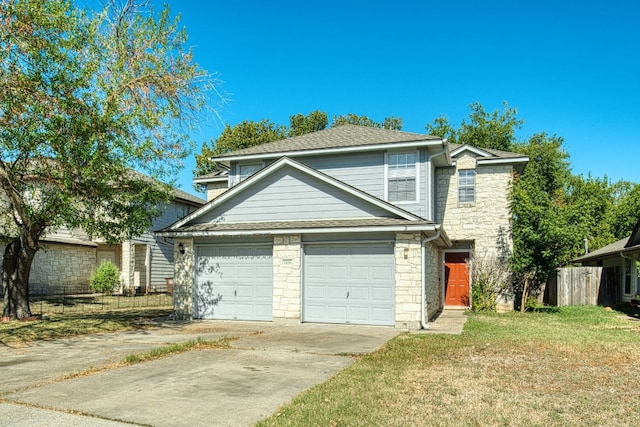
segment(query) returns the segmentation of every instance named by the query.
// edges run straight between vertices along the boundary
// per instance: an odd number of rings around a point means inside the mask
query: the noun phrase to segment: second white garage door
[[[196,282],[194,286],[194,317],[206,319],[268,320],[272,320],[273,310],[273,279],[272,245],[251,245],[249,246],[206,246],[198,247],[196,261]]]
[[[394,245],[390,243],[376,243],[374,244],[309,244],[305,246],[303,281],[303,321],[308,322],[365,324],[374,325],[395,325],[395,268]]]

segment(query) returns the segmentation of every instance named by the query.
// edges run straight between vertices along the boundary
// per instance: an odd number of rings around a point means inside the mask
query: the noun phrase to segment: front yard
[[[302,394],[259,426],[294,426],[303,425],[348,426],[376,425],[395,426],[420,425],[430,426],[559,425],[637,425],[640,414],[640,321],[635,317],[597,307],[567,307],[536,313],[493,315],[471,314],[462,335],[402,334],[380,350],[363,358],[328,381]]]

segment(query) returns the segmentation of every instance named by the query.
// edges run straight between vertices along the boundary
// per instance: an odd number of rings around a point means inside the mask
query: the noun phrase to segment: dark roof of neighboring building
[[[640,251],[640,219],[639,219],[631,235],[606,246],[598,249],[574,259],[574,262],[582,262],[598,258],[602,258],[627,252]]]
[[[222,154],[216,157],[220,159],[228,157],[273,153],[302,151],[362,146],[408,142],[431,141],[441,141],[440,137],[414,133],[356,125],[346,124],[290,138]]]
[[[175,188],[172,191],[172,196],[176,199],[182,200],[190,203],[196,205],[205,205],[206,201],[198,197],[179,189]]]

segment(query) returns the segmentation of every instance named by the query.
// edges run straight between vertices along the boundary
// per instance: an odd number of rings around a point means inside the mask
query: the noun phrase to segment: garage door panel
[[[349,288],[349,299],[351,303],[363,302],[366,304],[370,299],[370,288],[366,285],[356,285],[352,284]]]
[[[339,265],[331,264],[331,261],[327,261],[330,263],[327,269],[327,279],[334,280],[344,280],[348,279],[348,269],[346,265],[341,266]]]
[[[394,268],[391,266],[376,265],[372,267],[370,272],[371,276],[371,279],[376,280],[383,280],[385,281],[390,280],[394,280],[395,272]]]
[[[372,301],[381,302],[392,300],[394,297],[393,290],[386,287],[379,286],[375,286],[371,288],[370,294],[370,298]]]
[[[327,290],[326,295],[327,299],[332,300],[345,300],[347,293],[347,287],[343,285],[338,284],[336,285],[331,285],[327,286]]]
[[[216,247],[208,246],[198,248],[196,264],[196,281],[194,287],[194,315],[199,318],[216,319],[260,320],[271,320],[273,311],[272,246],[220,246]]]
[[[303,321],[312,322],[393,325],[395,308],[395,258],[392,244],[314,244],[306,245],[304,250],[303,291]]]

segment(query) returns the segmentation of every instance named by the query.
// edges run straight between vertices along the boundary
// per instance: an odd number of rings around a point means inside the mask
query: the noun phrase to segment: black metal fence
[[[173,304],[173,295],[165,293],[155,293],[124,295],[115,295],[95,293],[77,293],[77,289],[73,289],[74,292],[67,292],[67,288],[57,289],[53,291],[40,288],[30,290],[30,304],[32,314],[37,315],[73,313],[90,313],[100,311],[145,308],[171,308]]]

